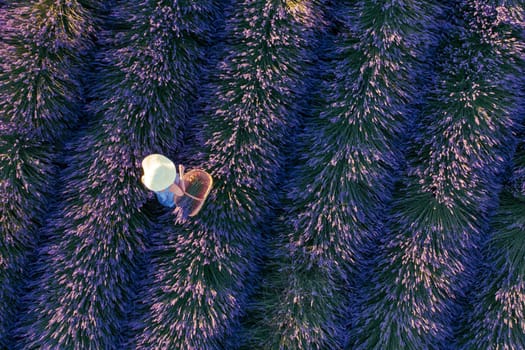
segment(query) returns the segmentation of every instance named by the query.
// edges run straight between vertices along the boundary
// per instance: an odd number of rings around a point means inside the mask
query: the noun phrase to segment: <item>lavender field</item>
[[[0,350],[58,349],[307,350],[439,350],[459,349],[525,350],[525,146],[524,113],[525,3],[521,0],[105,0],[0,0]],[[213,176],[213,187],[200,212],[193,218],[163,206],[141,181],[143,158],[157,152],[190,169],[203,169]]]

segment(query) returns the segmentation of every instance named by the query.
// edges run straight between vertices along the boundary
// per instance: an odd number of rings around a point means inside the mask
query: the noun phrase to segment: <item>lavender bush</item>
[[[337,18],[344,26],[335,40],[319,95],[315,102],[314,115],[306,120],[297,153],[300,160],[288,182],[284,187],[283,212],[273,227],[275,240],[271,246],[271,257],[260,295],[256,303],[256,321],[250,318],[248,327],[251,338],[247,348],[282,349],[341,349],[345,341],[345,323],[350,314],[347,300],[357,261],[361,258],[367,242],[379,233],[382,215],[390,198],[391,187],[402,158],[402,142],[408,111],[407,103],[414,99],[414,59],[417,54],[419,22],[425,19],[428,8],[412,3],[405,5],[394,3],[386,7],[374,1],[361,1],[340,9]]]
[[[70,128],[76,124],[82,102],[82,88],[78,80],[85,62],[84,54],[92,45],[91,37],[96,30],[96,23],[91,12],[77,1],[43,1],[39,2],[21,2],[15,6],[0,9],[0,227],[0,330],[0,347],[9,347],[8,330],[13,324],[22,280],[25,276],[27,262],[39,239],[38,230],[43,221],[55,190],[55,161],[62,143]]]
[[[524,149],[522,144],[514,160],[514,169],[511,179],[500,195],[500,206],[492,221],[491,227],[493,232],[483,252],[483,264],[477,275],[473,296],[470,300],[470,306],[464,317],[459,338],[461,349],[517,349],[525,347],[525,317],[523,317],[525,310],[525,273],[524,254],[525,248],[524,231],[525,227],[523,211],[524,207],[524,175],[525,156]]]
[[[297,103],[304,94],[304,71],[311,61],[311,53],[307,50],[316,20],[312,17],[317,5],[313,2],[287,2],[271,0],[243,0],[232,3],[226,23],[224,53],[205,91],[205,103],[196,127],[197,144],[202,144],[199,166],[209,170],[214,179],[214,189],[201,213],[191,220],[185,220],[171,213],[162,218],[163,227],[152,260],[151,279],[142,294],[142,300],[151,300],[137,339],[138,348],[195,349],[202,350],[236,346],[234,330],[245,307],[246,299],[257,266],[262,227],[269,214],[273,193],[277,190],[278,176],[283,165],[283,150],[297,122]]]
[[[476,1],[465,1],[454,5],[452,12],[459,14],[453,31],[448,36],[436,74],[435,85],[429,94],[410,154],[407,175],[396,194],[389,224],[389,231],[382,239],[370,273],[366,277],[367,283],[362,288],[362,299],[349,329],[351,337],[349,349],[439,349],[452,347],[453,342],[454,322],[460,310],[459,303],[468,287],[472,271],[477,263],[475,254],[482,236],[489,209],[494,205],[501,170],[513,149],[515,120],[512,111],[513,93],[508,82],[507,56],[499,51],[486,33],[493,28],[493,6]],[[494,30],[490,36],[495,42],[505,35]]]
[[[115,8],[110,20],[113,29],[101,37],[106,48],[97,57],[97,80],[91,91],[90,127],[70,148],[70,155],[66,156],[67,168],[61,176],[63,201],[45,229],[50,239],[39,251],[40,259],[34,267],[37,277],[33,280],[27,300],[27,311],[18,330],[20,348],[101,349],[116,349],[122,346],[132,290],[138,269],[137,263],[145,249],[146,235],[150,223],[143,206],[147,199],[147,190],[139,183],[141,159],[146,155],[155,152],[168,152],[179,146],[182,125],[189,116],[191,100],[195,94],[203,52],[216,9],[212,1],[201,2],[135,1]]]

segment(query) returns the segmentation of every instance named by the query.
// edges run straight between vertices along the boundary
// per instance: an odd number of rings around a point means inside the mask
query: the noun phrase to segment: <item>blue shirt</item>
[[[172,208],[175,206],[174,194],[170,191],[169,192],[169,187],[164,190],[155,192],[156,195],[158,200],[162,205],[167,207]]]

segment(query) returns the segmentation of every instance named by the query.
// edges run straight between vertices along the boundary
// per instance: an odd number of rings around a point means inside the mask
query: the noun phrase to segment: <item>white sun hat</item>
[[[160,154],[150,154],[142,162],[142,166],[144,170],[144,176],[142,176],[142,183],[149,189],[156,192],[164,190],[174,183],[177,174],[175,164],[168,158]]]

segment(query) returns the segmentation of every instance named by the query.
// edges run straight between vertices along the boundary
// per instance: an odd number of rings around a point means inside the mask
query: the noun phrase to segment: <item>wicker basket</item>
[[[176,204],[180,207],[191,217],[196,215],[202,207],[213,185],[213,180],[210,174],[202,170],[194,169],[184,174],[183,178],[185,185],[185,195],[177,199]]]

